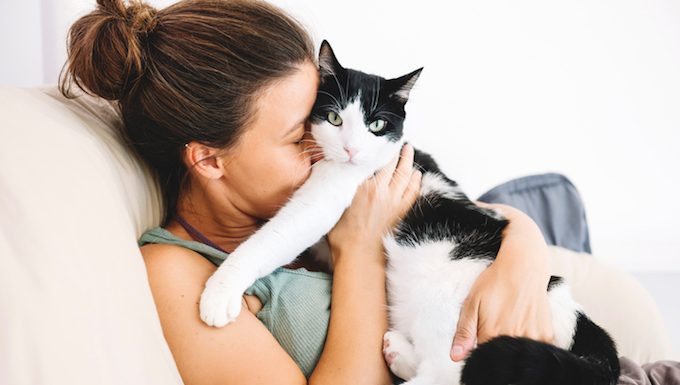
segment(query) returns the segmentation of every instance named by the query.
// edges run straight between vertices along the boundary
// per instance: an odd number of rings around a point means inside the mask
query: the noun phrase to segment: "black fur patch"
[[[579,311],[578,315],[576,329],[573,343],[570,350],[575,355],[586,358],[593,363],[598,377],[602,379],[602,384],[606,380],[615,385],[620,373],[620,366],[616,349],[615,343],[606,331],[592,321],[583,313]]]
[[[461,376],[461,383],[467,385],[501,385],[514,384],[537,385],[616,385],[620,370],[614,343],[606,332],[593,323],[583,314],[579,312],[577,322],[577,335],[570,351],[565,350],[549,344],[525,338],[517,338],[506,336],[500,336],[478,346],[466,360]]]
[[[555,287],[558,286],[563,283],[563,278],[558,276],[551,276],[549,280],[548,286],[547,290],[549,291]]]
[[[398,243],[412,246],[429,241],[451,240],[456,245],[452,251],[451,258],[456,259],[469,258],[494,260],[500,247],[502,230],[507,224],[508,220],[500,220],[471,207],[475,204],[467,200],[458,200],[448,199],[435,194],[428,194],[417,199],[416,203],[403,219],[395,232],[395,238]]]

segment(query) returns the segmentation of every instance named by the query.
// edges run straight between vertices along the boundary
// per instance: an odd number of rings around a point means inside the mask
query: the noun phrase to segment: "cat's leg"
[[[246,240],[239,245],[217,269],[206,283],[200,298],[199,310],[201,319],[210,326],[222,327],[234,321],[241,312],[243,292],[259,278],[269,274],[279,267],[291,262],[306,249],[314,244],[332,229],[351,202],[357,188],[369,175],[363,168],[351,167],[339,163],[322,161],[314,167],[308,179],[279,211]]]
[[[461,374],[464,363],[451,361],[450,354],[451,343],[453,336],[447,337],[436,340],[431,340],[427,343],[421,339],[414,339],[416,352],[422,353],[418,355],[420,362],[416,370],[417,375],[414,378],[420,378],[421,383],[430,383],[440,385],[459,385]]]
[[[432,360],[422,360],[419,364],[416,370],[417,374],[401,385],[458,385],[458,383],[447,380],[443,381],[443,383],[437,374],[438,370],[434,366]]]
[[[383,340],[383,353],[390,369],[393,373],[404,380],[408,380],[412,378],[416,375],[416,371],[419,361],[413,346],[411,342],[400,332],[396,330],[390,330],[385,333]]]

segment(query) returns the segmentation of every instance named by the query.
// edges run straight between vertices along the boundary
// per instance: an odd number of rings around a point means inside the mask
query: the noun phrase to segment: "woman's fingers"
[[[477,330],[479,303],[476,299],[471,297],[468,295],[463,304],[460,314],[450,354],[452,360],[457,362],[463,360],[474,346],[477,335]]]
[[[402,194],[409,182],[413,167],[414,148],[409,144],[405,144],[402,148],[399,155],[392,159],[388,165],[384,167],[376,173],[376,179],[380,184],[389,183],[389,189],[393,191],[398,189]]]
[[[389,187],[397,192],[401,195],[407,187],[414,171],[413,165],[414,155],[414,150],[413,146],[409,144],[405,144],[402,148],[398,164],[392,176]]]
[[[377,172],[376,171],[375,178],[379,184],[388,183],[391,179],[399,162],[400,156],[401,155],[397,155],[385,166]]]
[[[419,195],[421,182],[422,178],[422,173],[418,170],[414,170],[412,174],[405,190],[402,196],[400,211],[400,216],[405,215],[415,202]]]
[[[392,159],[389,164],[378,171],[373,178],[374,183],[370,185],[375,191],[378,197],[383,197],[388,199],[382,199],[382,203],[388,206],[395,216],[390,222],[393,227],[394,221],[404,216],[411,207],[419,195],[422,173],[413,168],[414,153],[414,149],[410,144],[406,144],[402,148],[399,155]]]

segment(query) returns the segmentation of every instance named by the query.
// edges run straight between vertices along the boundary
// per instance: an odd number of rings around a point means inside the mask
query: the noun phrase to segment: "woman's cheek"
[[[303,139],[304,141],[304,149],[305,153],[309,156],[310,160],[310,164],[313,164],[322,159],[323,159],[323,153],[320,147],[317,145],[313,136],[310,129],[305,132]]]
[[[312,164],[310,150],[303,144],[302,144],[292,146],[293,157],[289,157],[289,170],[293,171],[292,180],[295,180],[294,185],[298,187],[310,176]]]
[[[296,170],[292,176],[291,174],[291,178],[294,182],[293,186],[294,185],[296,189],[300,187],[309,177],[311,173],[311,169],[312,165],[309,157],[307,156],[303,159],[298,161],[295,167],[292,167],[291,170]]]

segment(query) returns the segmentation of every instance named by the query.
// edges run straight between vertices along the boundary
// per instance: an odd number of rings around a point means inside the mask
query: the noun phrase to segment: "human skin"
[[[550,273],[547,261],[548,249],[540,229],[530,217],[521,211],[508,205],[474,202],[479,206],[496,209],[511,222],[503,231],[503,239],[496,259],[477,279],[464,303],[460,316],[451,352],[451,360],[458,361],[463,360],[474,346],[499,335],[521,336],[552,343],[554,338],[547,289]]]
[[[263,89],[258,96],[252,121],[244,130],[235,145],[225,151],[191,141],[184,151],[184,160],[188,167],[191,188],[178,196],[177,212],[218,246],[230,252],[257,230],[260,225],[274,214],[309,176],[312,166],[313,146],[305,140],[306,126],[316,95],[318,73],[314,63],[307,62],[299,65],[296,71]],[[334,265],[331,315],[327,338],[319,362],[308,383],[330,384],[339,383],[390,384],[389,371],[381,351],[382,337],[387,328],[385,281],[385,260],[381,245],[381,237],[411,206],[418,193],[420,175],[412,167],[413,149],[406,145],[401,155],[360,187],[350,206],[328,236]],[[201,322],[198,316],[198,300],[205,281],[216,269],[205,258],[190,250],[170,245],[148,245],[142,247],[151,286],[164,333],[184,381],[188,384],[225,383],[303,383],[306,379],[292,361],[254,316],[262,305],[255,296],[244,296],[244,310],[234,323],[224,328],[211,328]],[[531,295],[547,277],[540,267],[537,273],[517,270],[516,266],[540,264],[545,255],[527,250],[535,248],[536,238],[523,235],[534,230],[524,222],[519,222],[506,236],[512,243],[503,242],[496,269],[480,277],[470,296],[482,306],[472,306],[468,312],[477,314],[479,328],[465,327],[466,332],[487,337],[498,331],[535,333],[535,329],[525,330],[513,323],[526,320],[518,316],[505,323],[504,313],[488,308],[488,303],[502,304],[510,301],[508,291],[499,290],[506,283],[524,283],[511,294],[527,293],[528,308],[542,308],[531,301],[540,295]],[[193,240],[176,221],[171,220],[165,228],[182,239]],[[530,327],[543,322],[539,317],[531,317]]]

